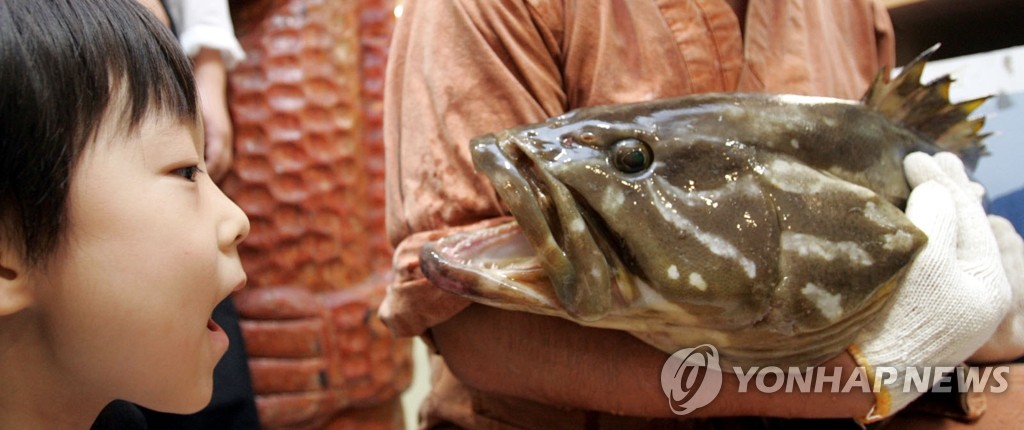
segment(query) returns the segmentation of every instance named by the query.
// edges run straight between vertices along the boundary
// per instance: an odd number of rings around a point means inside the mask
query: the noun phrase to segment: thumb
[[[929,241],[926,250],[931,249],[951,250],[956,251],[956,233],[958,221],[952,196],[945,187],[934,181],[927,181],[917,186],[910,194],[905,212],[907,217],[927,236]]]

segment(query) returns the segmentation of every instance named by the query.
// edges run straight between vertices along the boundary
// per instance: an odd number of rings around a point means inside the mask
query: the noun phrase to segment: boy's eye
[[[172,171],[173,174],[180,176],[190,181],[195,182],[197,175],[203,172],[195,165],[179,168]]]

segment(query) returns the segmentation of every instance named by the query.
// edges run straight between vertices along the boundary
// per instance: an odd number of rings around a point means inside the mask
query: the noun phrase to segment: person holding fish
[[[767,426],[768,420],[711,417],[839,418],[851,424],[887,419],[919,396],[886,387],[878,393],[740,393],[737,377],[725,373],[721,393],[712,403],[680,419],[669,409],[658,376],[672,348],[709,343],[721,349],[723,359],[742,365],[813,365],[842,369],[842,380],[863,369],[961,363],[981,348],[982,360],[997,361],[1024,355],[1021,336],[995,336],[1015,297],[1000,260],[1022,258],[1001,253],[960,159],[951,154],[903,156],[932,145],[890,117],[927,128],[936,124],[904,111],[903,82],[923,89],[930,102],[943,87],[918,85],[920,64],[898,80],[871,83],[878,72],[894,65],[893,28],[879,1],[830,2],[557,0],[425,3],[409,0],[394,34],[385,92],[388,233],[396,248],[394,281],[379,312],[397,336],[422,336],[432,348],[433,385],[421,411],[421,427],[506,428],[690,428],[704,425]],[[977,126],[965,118],[977,102],[952,107],[933,148],[957,152],[969,160],[978,152]]]

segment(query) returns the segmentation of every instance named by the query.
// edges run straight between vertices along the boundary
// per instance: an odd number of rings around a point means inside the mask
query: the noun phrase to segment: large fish
[[[846,349],[858,331],[886,305],[907,266],[928,239],[901,212],[909,193],[901,162],[912,151],[954,151],[970,162],[982,152],[981,119],[967,119],[984,98],[951,105],[948,98],[949,77],[922,86],[920,76],[931,49],[910,64],[893,81],[881,73],[860,102],[818,97],[758,94],[709,94],[641,103],[579,109],[543,122],[476,138],[470,143],[474,165],[487,175],[515,219],[495,227],[450,236],[425,247],[421,255],[422,271],[439,287],[487,305],[566,318],[584,325],[625,330],[666,352],[710,342],[720,350],[723,368],[772,365],[801,367],[817,364]]]

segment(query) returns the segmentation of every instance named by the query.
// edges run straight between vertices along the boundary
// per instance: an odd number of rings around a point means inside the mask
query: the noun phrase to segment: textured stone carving
[[[384,68],[393,18],[391,0],[285,0],[232,2],[236,31],[248,58],[231,73],[229,97],[235,128],[235,164],[222,186],[250,217],[252,232],[240,250],[249,278],[249,287],[235,296],[250,362],[261,422],[265,428],[400,428],[402,416],[397,396],[409,384],[411,369],[408,339],[393,339],[375,315],[388,281],[391,256],[384,231],[383,156],[381,113]]]

